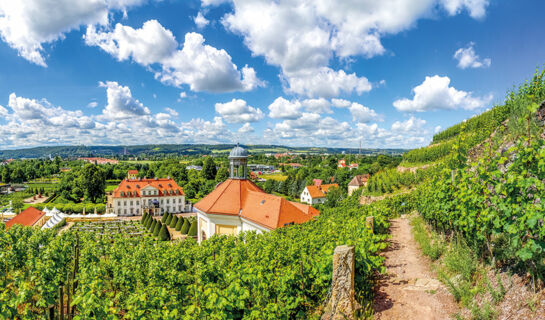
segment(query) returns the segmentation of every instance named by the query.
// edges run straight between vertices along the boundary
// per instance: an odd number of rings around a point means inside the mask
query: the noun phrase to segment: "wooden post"
[[[374,234],[374,218],[373,216],[369,216],[367,217],[366,218],[366,227],[369,228]]]
[[[355,283],[354,279],[355,275],[355,250],[353,246],[342,245],[337,247],[334,252],[333,259],[333,270],[332,283],[330,291],[330,296],[324,313],[321,318],[323,320],[351,320],[355,319],[355,312],[362,307],[355,301]]]
[[[55,307],[56,306],[53,305],[49,306],[49,320],[55,320]]]
[[[59,320],[64,320],[64,308],[63,304],[64,300],[63,292],[63,288],[62,283],[59,288]]]

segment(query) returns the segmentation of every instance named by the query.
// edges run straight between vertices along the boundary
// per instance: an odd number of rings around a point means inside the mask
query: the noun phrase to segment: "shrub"
[[[168,211],[167,213],[163,214],[162,219],[161,217],[161,222],[164,223],[165,223],[169,215]]]
[[[189,229],[188,236],[195,237],[197,236],[197,222],[196,220],[192,222],[190,227]]]
[[[188,234],[189,228],[190,230],[190,225],[188,220],[186,219],[184,219],[184,222],[182,227],[181,228],[181,234]]]
[[[166,225],[170,225],[171,222],[173,218],[173,215],[171,214],[170,213],[165,222]]]
[[[158,236],[160,230],[163,225],[161,222],[157,222],[154,227],[153,231],[153,235],[156,236]]]
[[[177,222],[175,228],[176,231],[180,231],[181,230],[183,225],[185,221],[186,220],[182,217],[179,217],[177,220]]]
[[[153,218],[149,213],[147,216],[147,217],[145,225],[145,227],[149,229],[154,219]]]
[[[158,239],[161,241],[165,241],[170,240],[170,234],[166,226],[166,225],[163,224],[160,230],[158,235]]]
[[[151,225],[150,223],[149,229],[148,227],[150,233],[153,233],[155,227],[157,223],[157,220],[153,219]]]
[[[173,216],[171,220],[169,225],[171,228],[175,228],[176,225],[178,220],[179,220],[178,217],[174,216]]]
[[[145,224],[147,217],[148,217],[147,214],[143,214],[145,215],[142,215],[140,222],[141,220],[141,224]]]

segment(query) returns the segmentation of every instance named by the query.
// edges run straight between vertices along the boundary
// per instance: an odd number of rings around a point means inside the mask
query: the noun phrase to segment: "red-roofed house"
[[[331,184],[323,184],[321,179],[314,179],[314,185],[306,186],[301,194],[300,199],[301,202],[310,204],[312,205],[317,204],[324,203],[326,199],[326,195],[329,190],[334,187],[338,187],[338,184],[335,183]]]
[[[46,216],[45,212],[43,212],[33,207],[29,207],[10,220],[6,223],[6,227],[8,228],[15,224],[19,224],[23,226],[36,226],[40,227],[44,225],[46,221]]]
[[[349,168],[349,170],[356,169],[360,168],[358,167],[360,166],[356,163],[352,163],[348,165],[346,163],[345,159],[340,159],[342,160],[338,160],[338,168]]]
[[[178,213],[187,211],[184,191],[172,178],[155,178],[153,179],[124,179],[108,198],[107,209],[108,213],[114,213],[120,216],[128,216],[141,215],[146,212],[156,215],[161,215],[167,212],[174,213]]]
[[[361,175],[357,175],[349,182],[348,187],[348,196],[351,196],[354,191],[366,185],[369,178],[369,174],[365,174]]]
[[[247,174],[246,164],[247,158],[247,151],[237,146],[230,152],[230,178],[220,184],[209,194],[193,206],[197,210],[198,224],[198,240],[201,241],[215,234],[235,235],[242,231],[256,231],[260,233],[296,223],[305,223],[320,214],[318,210],[310,206],[289,201],[279,196],[268,194],[251,181],[246,178]]]
[[[138,177],[138,170],[128,170],[128,173],[127,178],[130,179],[137,179]]]

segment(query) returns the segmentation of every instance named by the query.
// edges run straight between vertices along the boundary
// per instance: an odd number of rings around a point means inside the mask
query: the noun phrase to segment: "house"
[[[303,167],[303,165],[298,163],[279,163],[279,166],[289,166],[293,168],[299,168]]]
[[[352,163],[348,165],[346,163],[345,159],[340,159],[342,160],[338,160],[338,168],[348,168],[350,170],[354,169],[358,169],[359,167],[360,166],[356,163]]]
[[[192,165],[188,165],[187,167],[186,165],[186,170],[193,170],[200,171],[202,170],[202,166]]]
[[[15,224],[19,224],[23,226],[35,226],[40,227],[44,225],[46,221],[46,213],[37,209],[33,207],[29,207],[23,211],[13,218],[6,222],[6,227],[8,228]]]
[[[353,192],[361,187],[366,186],[369,178],[369,174],[364,174],[362,175],[357,175],[349,182],[348,187],[348,196],[351,196]]]
[[[322,184],[322,180],[318,179],[314,179],[314,185],[306,186],[301,194],[300,199],[301,202],[310,204],[312,205],[317,204],[324,203],[326,199],[326,195],[332,187],[333,188],[338,187],[338,184],[334,183],[330,184]]]
[[[99,165],[110,164],[117,164],[120,162],[119,161],[114,159],[110,159],[98,157],[81,157],[77,159],[79,160],[83,160],[83,161]]]
[[[128,170],[128,173],[127,178],[131,180],[133,179],[137,179],[138,177],[138,170]]]
[[[190,207],[186,204],[184,190],[171,178],[165,178],[143,179],[139,178],[131,179],[128,178],[123,180],[108,198],[107,205],[107,212],[116,214],[119,216],[139,216],[145,213],[149,213],[153,215],[161,215],[167,212],[174,213],[179,213],[188,211]]]
[[[255,231],[259,233],[265,232],[288,225],[303,223],[308,221],[319,215],[319,211],[310,206],[289,201],[279,196],[268,194],[247,178],[247,151],[238,145],[229,154],[230,168],[230,178],[221,183],[209,194],[193,206],[197,213],[198,229],[198,242],[210,237],[215,234],[224,235],[235,235],[243,231]]]

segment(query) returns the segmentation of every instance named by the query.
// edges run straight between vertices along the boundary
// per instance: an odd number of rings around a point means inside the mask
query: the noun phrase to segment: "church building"
[[[198,225],[198,242],[210,237],[215,234],[235,235],[243,231],[250,231],[254,230],[259,233],[294,224],[304,223],[319,215],[319,211],[311,206],[290,201],[278,196],[268,194],[247,178],[247,162],[248,154],[245,149],[237,145],[230,153],[229,157],[230,165],[230,178],[220,184],[209,194],[193,206],[197,213]]]

